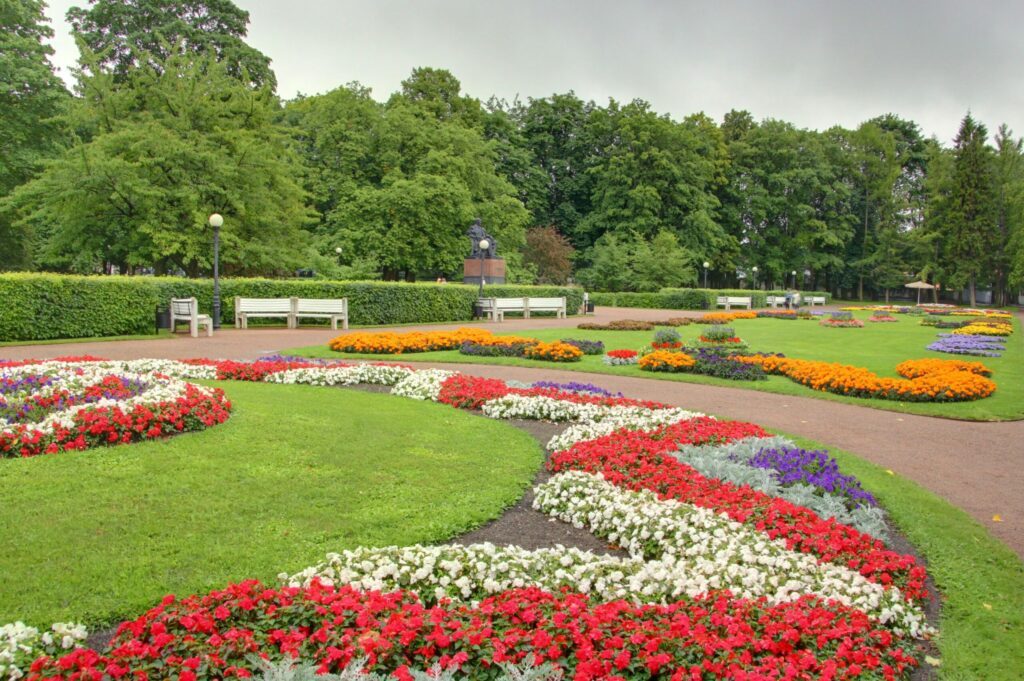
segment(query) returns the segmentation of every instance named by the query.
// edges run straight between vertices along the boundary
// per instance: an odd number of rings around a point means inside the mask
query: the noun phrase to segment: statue
[[[477,218],[473,224],[468,229],[467,234],[471,241],[471,251],[470,258],[481,258],[481,253],[479,242],[483,239],[487,239],[489,243],[488,248],[483,251],[482,257],[486,259],[492,259],[497,257],[496,252],[497,244],[496,239],[487,233],[482,226],[481,219]]]

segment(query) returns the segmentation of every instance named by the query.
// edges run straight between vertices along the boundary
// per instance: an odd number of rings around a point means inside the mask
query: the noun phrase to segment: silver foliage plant
[[[306,662],[285,659],[273,662],[254,656],[249,659],[257,668],[256,681],[390,681],[393,676],[365,671],[366,658],[353,659],[340,674],[318,674],[316,665]],[[520,664],[498,663],[503,673],[496,681],[562,681],[563,673],[548,662],[536,667],[532,652]],[[453,669],[443,670],[438,662],[428,670],[409,670],[415,681],[452,681],[468,676]]]
[[[776,436],[768,438],[745,438],[726,445],[682,446],[673,456],[695,469],[702,475],[749,487],[766,494],[784,499],[794,504],[808,508],[823,518],[831,518],[888,543],[888,534],[884,511],[877,507],[861,506],[851,510],[842,496],[823,492],[811,485],[800,483],[787,486],[780,485],[775,472],[771,470],[751,467],[746,463],[764,449],[795,447],[795,443],[786,438]]]

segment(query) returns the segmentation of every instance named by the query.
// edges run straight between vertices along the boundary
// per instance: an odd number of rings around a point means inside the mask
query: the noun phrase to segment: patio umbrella
[[[923,281],[915,281],[907,284],[904,286],[907,288],[917,289],[917,304],[920,305],[920,297],[922,289],[933,289],[936,287]]]

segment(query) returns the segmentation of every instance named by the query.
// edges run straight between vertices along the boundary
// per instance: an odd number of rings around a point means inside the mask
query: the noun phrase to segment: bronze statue
[[[482,226],[481,219],[477,218],[473,224],[468,229],[467,234],[471,241],[471,251],[470,258],[481,258],[481,252],[479,244],[482,239],[486,239],[489,243],[488,248],[483,250],[483,258],[490,259],[496,258],[496,254],[497,244],[496,239],[487,233]]]

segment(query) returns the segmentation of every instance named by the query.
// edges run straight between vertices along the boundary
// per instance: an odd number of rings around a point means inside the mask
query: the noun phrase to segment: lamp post
[[[792,270],[791,274],[793,278],[793,288],[796,289],[797,287],[796,277],[797,273],[796,270]]]
[[[755,264],[752,268],[753,277],[752,288],[756,289],[758,288],[757,283],[757,278],[758,268]]]
[[[337,257],[339,266],[341,266],[341,257],[343,250],[341,246],[338,246],[334,249]]]
[[[489,240],[485,238],[480,240],[478,243],[479,259],[479,274],[480,278],[478,298],[483,298],[484,274],[484,266],[485,254],[490,245]]]
[[[219,213],[214,213],[209,216],[208,221],[209,225],[214,228],[214,250],[213,273],[214,284],[213,295],[213,329],[219,329],[221,321],[221,307],[219,277],[219,245],[220,229],[224,221],[223,217]]]
[[[704,260],[703,264],[704,272],[704,288],[707,289],[707,282],[708,270],[710,266],[710,262]]]

